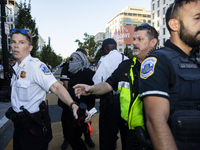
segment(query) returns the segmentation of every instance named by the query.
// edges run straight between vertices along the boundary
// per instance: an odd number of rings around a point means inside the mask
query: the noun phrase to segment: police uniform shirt
[[[120,53],[116,50],[113,50],[109,52],[110,53],[106,55],[101,57],[101,58],[98,63],[96,72],[94,76],[93,75],[93,80],[94,84],[98,84],[98,83],[106,81],[107,79],[118,66],[121,62],[122,62],[123,58],[122,54]],[[128,57],[124,56],[124,60],[128,59]]]
[[[144,60],[141,66],[140,76],[139,85],[140,98],[143,99],[144,97],[151,96],[156,96],[163,97],[169,99],[170,99],[169,94],[169,88],[172,88],[175,83],[176,74],[170,61],[164,56],[165,55],[155,51],[155,53],[153,52]],[[190,57],[185,53],[178,47],[172,43],[171,43],[169,39],[164,45],[178,52],[183,56],[187,58]],[[194,54],[192,50],[191,57],[194,57]]]
[[[129,77],[128,77],[130,74],[130,69],[131,65],[135,64],[134,63],[132,59],[128,59],[128,60],[123,61],[118,67],[106,81],[107,83],[111,85],[114,90],[116,91],[118,87],[118,84],[124,84],[129,86],[130,84],[129,85],[130,80],[129,82]],[[135,93],[139,93],[139,89],[138,88],[139,84],[138,82],[140,66],[140,62],[137,60],[136,59],[136,63],[135,66],[131,69],[133,69],[134,79],[134,85],[132,90],[134,90],[131,92]]]
[[[39,111],[39,104],[46,99],[46,92],[48,92],[52,84],[56,82],[57,81],[45,64],[38,59],[36,58],[31,57],[30,53],[20,64],[19,66],[17,62],[13,68],[15,72],[12,77],[11,86],[12,86],[11,101],[12,107],[15,112],[21,112],[20,107],[23,105],[25,109],[27,109],[30,113],[34,113]]]

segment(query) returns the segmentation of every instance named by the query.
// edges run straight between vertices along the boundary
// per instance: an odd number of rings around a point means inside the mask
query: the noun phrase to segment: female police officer
[[[12,108],[7,112],[7,117],[13,120],[15,128],[13,138],[13,148],[16,149],[48,149],[48,144],[52,138],[52,134],[50,120],[48,112],[44,101],[46,97],[46,93],[50,90],[56,94],[61,100],[71,107],[73,111],[73,115],[77,118],[77,112],[78,106],[74,103],[69,94],[61,84],[60,85],[45,64],[36,58],[31,57],[30,53],[33,47],[31,43],[32,39],[30,34],[28,30],[22,29],[12,29],[11,32],[11,41],[12,55],[16,58],[17,62],[13,68],[14,72],[11,83],[12,88],[11,99]],[[86,119],[86,121],[89,121],[90,115]]]

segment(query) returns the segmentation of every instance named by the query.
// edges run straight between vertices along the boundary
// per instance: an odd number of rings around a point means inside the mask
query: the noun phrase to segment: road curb
[[[11,124],[13,122],[9,119],[6,118],[8,117],[4,116],[0,121],[0,136]]]

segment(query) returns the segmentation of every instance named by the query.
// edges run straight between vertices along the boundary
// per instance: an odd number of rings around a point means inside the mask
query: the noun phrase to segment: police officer
[[[17,62],[13,68],[15,72],[12,77],[11,86],[12,86],[11,101],[12,107],[6,112],[6,116],[14,122],[14,126],[15,128],[13,136],[13,149],[29,149],[34,150],[39,149],[48,150],[48,144],[52,138],[52,133],[49,114],[48,113],[48,109],[45,103],[46,93],[50,90],[60,97],[60,99],[68,105],[73,111],[75,118],[78,118],[76,113],[78,106],[74,103],[69,94],[65,89],[55,78],[45,64],[36,58],[31,57],[30,53],[33,47],[31,35],[28,30],[22,29],[11,29],[11,43],[12,53],[15,58]],[[91,115],[87,114],[89,115],[86,121],[89,121]]]
[[[155,150],[160,149],[180,150],[199,149],[200,145],[200,116],[199,106],[200,102],[200,94],[199,90],[200,86],[200,57],[198,53],[196,53],[196,47],[198,48],[200,44],[200,0],[176,0],[168,9],[166,15],[166,21],[168,29],[171,35],[171,38],[165,42],[164,47],[151,53],[142,63],[140,77],[140,87],[141,99],[143,100],[146,113],[147,128],[154,146]]]
[[[120,117],[119,98],[117,93],[109,93],[109,94],[101,96],[100,101],[100,106],[99,127],[99,132],[100,146],[100,150],[113,150],[115,149],[118,130],[119,121]],[[98,63],[96,72],[94,76],[93,75],[93,80],[94,84],[97,84],[101,82],[104,82],[118,66],[123,60],[128,59],[127,57],[119,53],[116,48],[117,48],[117,44],[115,40],[111,38],[108,38],[103,41],[102,46],[100,49],[100,53],[101,52],[103,56],[101,58]],[[115,118],[112,118],[114,114]]]
[[[138,140],[136,136],[135,129],[138,125],[144,128],[142,113],[142,103],[139,99],[139,88],[138,90],[139,85],[138,81],[139,77],[138,76],[140,68],[140,64],[145,57],[149,51],[155,47],[157,43],[158,35],[157,31],[151,26],[145,23],[135,28],[133,39],[133,43],[134,47],[133,53],[134,57],[131,59],[126,60],[120,64],[116,70],[112,74],[105,82],[93,86],[81,85],[77,85],[74,87],[77,95],[78,96],[86,94],[95,94],[100,95],[104,94],[113,90],[119,90],[120,94],[121,117],[120,125],[120,129],[122,145],[122,150],[129,150],[136,149],[140,146]],[[114,115],[109,118],[113,118],[117,115],[113,114]],[[140,107],[134,107],[138,105]]]

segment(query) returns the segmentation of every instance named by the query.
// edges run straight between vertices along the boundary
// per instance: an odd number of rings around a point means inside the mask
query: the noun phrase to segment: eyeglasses
[[[23,34],[25,34],[29,32],[28,30],[22,29],[11,29],[10,33],[11,31],[11,34],[19,32]]]
[[[139,26],[141,27],[148,28],[146,29],[151,29],[151,26],[150,25],[146,23],[143,23]]]
[[[72,61],[78,58],[74,57],[70,57],[69,60]]]
[[[174,10],[176,2],[180,2],[184,0],[175,0],[173,4],[172,3],[172,8],[170,16],[170,19],[172,19],[172,17]]]
[[[26,35],[30,41],[31,44],[32,42],[32,38],[30,32],[29,34],[29,30],[23,29],[11,29],[10,32],[12,36],[14,33],[20,33]]]

